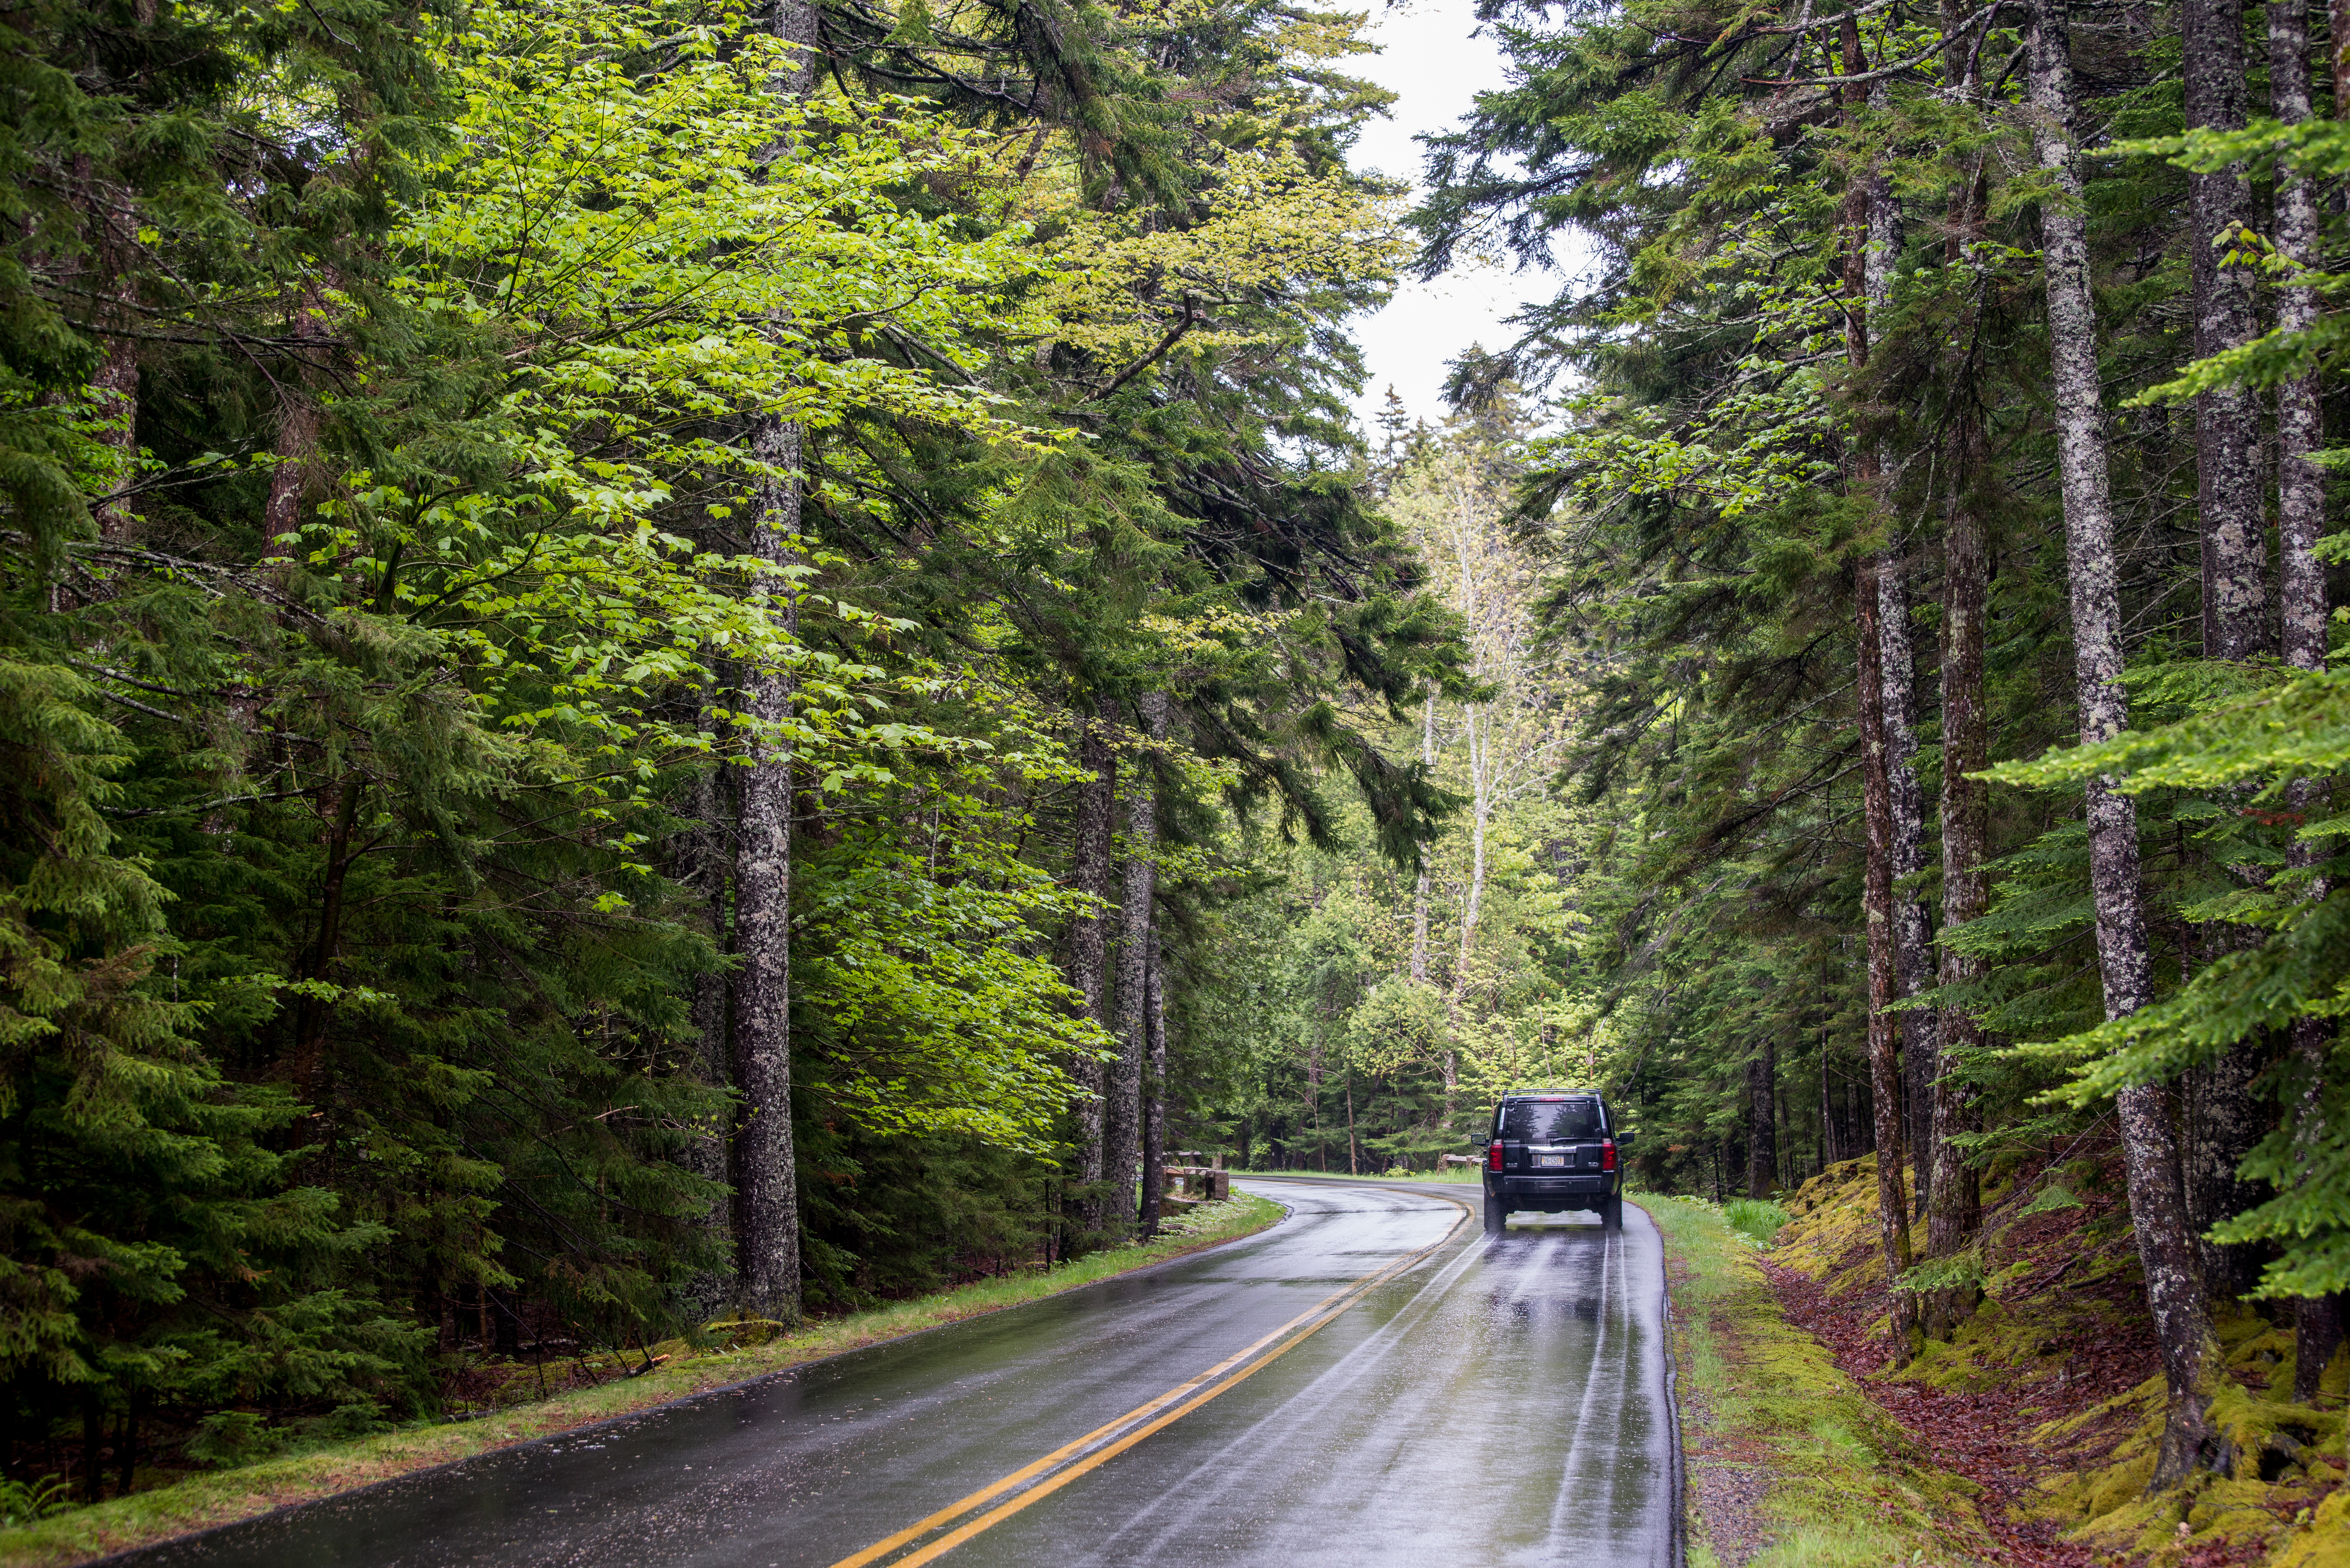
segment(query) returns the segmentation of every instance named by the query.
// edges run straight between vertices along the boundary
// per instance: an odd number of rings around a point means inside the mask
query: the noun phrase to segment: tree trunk
[[[1144,1078],[1143,1168],[1143,1230],[1146,1236],[1156,1236],[1160,1217],[1165,1171],[1165,1103],[1167,1049],[1160,937],[1154,922],[1149,936],[1149,958],[1145,979],[1149,1048]]]
[[[2314,372],[2285,381],[2277,391],[2277,420],[2282,652],[2288,666],[2311,671],[2323,668],[2325,652],[2327,601],[2324,567],[2314,553],[2325,519],[2324,477],[2313,458],[2323,445],[2318,378]],[[2297,125],[2313,118],[2306,0],[2273,0],[2268,7],[2270,69],[2274,117],[2284,125]],[[2312,266],[2323,265],[2317,194],[2311,179],[2280,170],[2275,202],[2275,242],[2285,258]],[[2286,333],[2306,332],[2316,324],[2321,306],[2314,287],[2289,286],[2277,291],[2277,327]]]
[[[800,1303],[800,1265],[795,1143],[791,1115],[790,917],[793,842],[792,722],[795,678],[787,667],[751,670],[743,697],[760,741],[753,761],[739,779],[733,932],[739,962],[733,998],[732,1068],[740,1101],[733,1158],[737,1308],[745,1315],[795,1322]],[[784,476],[770,482],[760,495],[750,542],[756,558],[778,567],[797,566],[801,494],[798,481],[801,431],[795,423],[765,417],[753,431],[753,454]],[[768,591],[786,630],[796,631],[796,591],[789,585]]]
[[[1430,870],[1426,857],[1430,845],[1419,845],[1419,858],[1413,910],[1413,936],[1409,965],[1410,979],[1417,984],[1428,983]],[[1432,774],[1436,761],[1435,731],[1436,697],[1432,690],[1424,701],[1421,744],[1421,758],[1424,768]]]
[[[2272,650],[2266,617],[2264,509],[2259,462],[2260,412],[2251,389],[2232,384],[2203,392],[2196,400],[2204,654],[2213,659],[2244,660]],[[2250,1283],[2251,1251],[2201,1241],[2203,1231],[2259,1201],[2257,1188],[2236,1178],[2237,1168],[2263,1131],[2251,1085],[2265,1064],[2263,1044],[2256,1038],[2240,1042],[2220,1058],[2186,1075],[2186,1197],[2210,1287],[2230,1293]],[[2258,331],[2252,269],[2220,265],[2235,232],[2252,218],[2251,188],[2241,165],[2189,176],[2191,282],[2196,357],[2208,357],[2248,342]],[[2247,123],[2241,0],[2188,0],[2183,14],[2185,126],[2233,130]],[[2220,929],[2206,935],[2213,944],[2231,947],[2247,934]]]
[[[2195,402],[2202,564],[2202,626],[2206,658],[2241,661],[2270,649],[2265,628],[2265,516],[2259,465],[2259,410],[2250,389],[2233,385],[2200,393]],[[2251,268],[2219,265],[2234,230],[2251,219],[2251,192],[2244,170],[2240,164],[2217,172],[2189,175],[2194,353],[2201,358],[2243,344],[2257,333]],[[2186,0],[2183,15],[2186,127],[2241,130],[2246,118],[2241,0]]]
[[[2074,162],[2075,110],[2065,0],[2037,0],[2030,18],[2028,82],[2035,154],[2054,190],[2041,213],[2082,742],[2101,742],[2126,727],[2119,599],[2082,181]],[[2153,1480],[2158,1488],[2173,1484],[2199,1464],[2225,1474],[2230,1456],[2226,1439],[2210,1419],[2210,1403],[2223,1374],[2197,1257],[2186,1224],[2169,1097],[2158,1084],[2140,1084],[2116,1095],[2130,1212],[2168,1386],[2166,1424]],[[2086,789],[2099,962],[2107,1019],[2129,1016],[2147,1003],[2151,991],[2133,801],[2099,778]]]
[[[1892,836],[1892,877],[1898,882],[1913,878],[1923,868],[1925,828],[1922,792],[1915,770],[1916,694],[1907,549],[1898,540],[1889,546],[1886,567],[1879,575],[1881,659]],[[1913,1159],[1914,1201],[1923,1207],[1931,1174],[1930,1088],[1938,1058],[1935,1021],[1930,1012],[1911,1012],[1898,1017],[1907,1082],[1903,1101],[1905,1131]],[[1895,267],[1901,243],[1900,210],[1881,165],[1869,173],[1863,286],[1870,321],[1889,314]],[[1894,917],[1899,994],[1907,1000],[1929,985],[1931,930],[1925,898],[1914,889],[1895,892]],[[1868,99],[1874,111],[1889,109],[1889,85],[1881,79],[1869,84]],[[1880,446],[1877,467],[1881,474],[1886,465]]]
[[[1138,769],[1134,794],[1128,809],[1128,858],[1124,868],[1117,1005],[1120,1054],[1112,1067],[1105,1110],[1104,1155],[1106,1168],[1116,1185],[1107,1220],[1112,1230],[1121,1231],[1138,1218],[1136,1208],[1125,1196],[1139,1151],[1142,1089],[1149,1032],[1147,981],[1154,908],[1156,842],[1155,760],[1147,756]],[[1139,700],[1145,732],[1155,741],[1163,738],[1167,721],[1167,695],[1154,691]]]
[[[1351,1068],[1347,1068],[1344,1077],[1344,1088],[1347,1117],[1348,1167],[1350,1175],[1360,1175],[1356,1129],[1355,1110],[1351,1085]]]
[[[1945,530],[1942,634],[1942,774],[1941,798],[1943,918],[1946,934],[1984,915],[1989,905],[1987,786],[1973,775],[1989,766],[1983,683],[1987,617],[1988,542],[1970,481],[1989,463],[1979,424],[1963,418],[1953,433],[1954,473]],[[1961,1006],[1940,1010],[1938,1075],[1932,1096],[1935,1159],[1928,1218],[1928,1256],[1939,1259],[1957,1254],[1980,1223],[1980,1181],[1954,1138],[1973,1129],[1971,1091],[1952,1075],[1955,1054],[1980,1049],[1983,1040],[1976,1016]],[[1976,1295],[1971,1288],[1957,1287],[1933,1292],[1924,1303],[1925,1334],[1945,1341],[1974,1309]],[[1946,986],[1973,985],[1984,976],[1983,961],[1944,947],[1939,979]]]
[[[1892,760],[1886,720],[1881,559],[1864,564],[1855,586],[1857,719],[1863,760],[1866,836],[1864,892],[1867,962],[1867,1043],[1876,1110],[1880,1236],[1891,1303],[1888,1323],[1895,1366],[1904,1366],[1915,1355],[1912,1297],[1898,1290],[1898,1281],[1913,1263],[1904,1171],[1903,1093],[1894,1019],[1886,1010],[1897,998],[1898,957],[1893,891]],[[1847,359],[1856,384],[1870,358],[1868,252],[1880,225],[1874,216],[1878,182],[1873,170],[1856,176],[1846,200],[1845,275]],[[1852,472],[1853,490],[1867,505],[1877,504],[1880,472],[1877,444],[1866,435],[1855,442]],[[1843,24],[1844,70],[1856,76],[1865,68],[1856,23],[1849,15]],[[1848,126],[1867,97],[1865,87],[1847,88],[1844,109]]]
[[[1094,910],[1073,920],[1070,937],[1070,984],[1081,993],[1084,1013],[1110,1033],[1115,1026],[1108,1011],[1107,957],[1108,887],[1116,784],[1117,758],[1099,717],[1081,720],[1077,763],[1088,777],[1079,785],[1072,872],[1075,888],[1095,900]],[[1087,1097],[1079,1102],[1077,1116],[1078,1181],[1090,1189],[1104,1179],[1105,1064],[1088,1061],[1078,1065],[1075,1075]],[[1089,1197],[1076,1207],[1081,1228],[1098,1231],[1102,1222],[1102,1203]],[[1106,700],[1098,706],[1113,715],[1116,707]]]
[[[791,1090],[790,923],[793,842],[792,723],[795,677],[787,666],[749,671],[743,706],[754,723],[757,750],[738,783],[733,924],[738,966],[733,997],[732,1069],[740,1104],[733,1152],[737,1310],[743,1314],[795,1323],[801,1304],[801,1263]],[[751,432],[751,453],[774,474],[758,494],[750,533],[752,555],[775,568],[800,567],[802,430],[795,422],[762,415]],[[765,18],[772,36],[801,46],[768,87],[779,99],[801,98],[813,87],[817,16],[809,0],[774,0]],[[761,590],[790,637],[797,633],[797,585],[789,581]]]
[[[89,251],[76,268],[88,297],[88,318],[100,337],[100,358],[88,383],[98,402],[99,441],[113,452],[117,467],[112,481],[119,486],[136,479],[140,448],[137,406],[140,372],[138,340],[131,334],[140,327],[137,253],[140,218],[128,190],[99,173],[90,155],[80,152],[69,160],[70,179],[83,217]],[[128,536],[133,518],[127,501],[111,498],[92,509],[101,539],[118,543]]]
[[[2314,374],[2285,382],[2278,392],[2280,580],[2282,653],[2288,668],[2313,672],[2324,668],[2328,607],[2324,565],[2314,552],[2325,521],[2324,479],[2311,457],[2323,445],[2318,379]],[[2274,0],[2269,8],[2271,78],[2274,116],[2289,126],[2313,117],[2306,0]],[[2333,1021],[2303,1017],[2290,1025],[2287,1047],[2297,1085],[2291,1105],[2297,1144],[2313,1148],[2324,1137],[2322,1101],[2334,1028]],[[2297,1298],[2295,1401],[2307,1404],[2343,1334],[2339,1297]],[[2286,257],[2315,266],[2323,263],[2316,193],[2310,179],[2279,171],[2275,241]],[[2350,118],[2350,0],[2338,0],[2332,18],[2336,117]],[[2291,286],[2278,292],[2277,326],[2285,332],[2305,331],[2315,324],[2321,306],[2315,289]],[[2324,806],[2323,781],[2302,779],[2290,785],[2287,805],[2302,821]],[[2297,838],[2287,848],[2287,869],[2306,874],[2320,858],[2316,847]],[[2314,877],[2303,895],[2314,903],[2328,897],[2330,885]]]
[[[734,852],[731,829],[733,806],[729,768],[712,765],[697,777],[694,787],[695,826],[684,836],[679,877],[702,902],[714,942],[722,952],[731,952],[731,878]],[[733,1044],[730,1036],[729,975],[716,969],[695,978],[691,1007],[697,1044],[696,1077],[710,1087],[722,1089],[731,1085]],[[682,1162],[697,1176],[732,1188],[730,1127],[712,1124],[706,1137],[696,1138],[686,1149]],[[698,1316],[706,1320],[718,1316],[734,1294],[733,1279],[718,1272],[698,1272],[684,1289]],[[732,1192],[713,1202],[703,1220],[723,1257],[733,1255]]]
[[[1924,869],[1926,827],[1923,797],[1916,769],[1914,655],[1910,632],[1907,552],[1897,545],[1888,555],[1879,577],[1883,713],[1887,740],[1893,877],[1898,884],[1915,877]],[[1899,1013],[1902,1059],[1906,1069],[1905,1125],[1912,1158],[1913,1200],[1921,1214],[1929,1194],[1934,1155],[1932,1090],[1939,1058],[1938,1019],[1930,1009]],[[1913,884],[1908,889],[1897,887],[1893,894],[1898,988],[1903,1001],[1914,997],[1933,984],[1931,925],[1927,904]]]
[[[1458,1106],[1458,1051],[1455,1043],[1469,1000],[1469,990],[1488,863],[1488,831],[1493,805],[1493,782],[1491,770],[1491,714],[1482,704],[1463,704],[1464,733],[1468,743],[1471,799],[1471,860],[1461,919],[1460,943],[1448,1008],[1454,1040],[1449,1040],[1442,1063],[1443,1090],[1442,1126],[1450,1129]]]
[[[2292,1396],[2293,1403],[2314,1407],[2322,1376],[2339,1350],[2345,1337],[2344,1294],[2337,1293],[2327,1295],[2295,1299],[2295,1370]]]
[[[1778,1157],[1774,1111],[1775,1044],[1767,1036],[1746,1064],[1749,1134],[1748,1197],[1757,1199],[1768,1199],[1776,1186]]]
[[[1898,1289],[1898,1282],[1914,1263],[1904,1171],[1903,1106],[1905,1098],[1894,1016],[1887,1010],[1897,998],[1898,957],[1892,883],[1892,820],[1887,743],[1883,712],[1877,575],[1882,563],[1865,566],[1856,588],[1860,659],[1857,681],[1866,830],[1864,905],[1867,933],[1868,1054],[1874,1099],[1881,1243],[1891,1295],[1888,1327],[1896,1366],[1904,1366],[1916,1355],[1915,1296]]]
[[[1989,766],[1984,684],[1990,551],[1978,482],[1992,467],[1975,393],[1975,360],[1983,284],[1978,282],[1953,345],[1950,386],[1955,392],[1945,514],[1941,637],[1941,799],[1943,929],[1946,934],[1984,915],[1989,904],[1988,787],[1973,775]],[[1928,1256],[1939,1259],[1956,1255],[1980,1224],[1980,1181],[1955,1138],[1975,1127],[1971,1089],[1953,1076],[1957,1054],[1980,1049],[1983,1038],[1976,1017],[1962,1006],[1939,1009],[1931,1108],[1933,1152],[1928,1213]],[[1986,217],[1986,159],[1980,152],[1951,202],[1946,262],[1963,277],[1974,270]],[[1944,0],[1945,32],[1956,39],[1944,77],[1960,104],[1981,113],[1980,55],[1970,36],[1960,37],[1963,0]],[[1976,1292],[1955,1286],[1932,1293],[1922,1303],[1925,1334],[1945,1341],[1974,1309]],[[1971,985],[1983,978],[1984,963],[1944,947],[1937,980],[1944,986]]]

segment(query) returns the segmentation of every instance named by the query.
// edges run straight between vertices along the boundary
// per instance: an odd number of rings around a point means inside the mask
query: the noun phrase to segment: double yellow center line
[[[886,1563],[892,1568],[910,1568],[929,1563],[1084,1475],[1244,1381],[1339,1316],[1374,1288],[1412,1267],[1445,1243],[1468,1216],[1466,1206],[1443,1238],[1336,1292],[1203,1373],[904,1529],[836,1563],[831,1568],[865,1568]]]

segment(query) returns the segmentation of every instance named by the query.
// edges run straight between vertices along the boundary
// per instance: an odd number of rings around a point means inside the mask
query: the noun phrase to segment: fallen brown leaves
[[[1765,1259],[1761,1265],[1790,1322],[1804,1327],[1830,1349],[1839,1366],[1898,1422],[1935,1464],[1981,1487],[1983,1523],[2002,1548],[2002,1561],[2021,1568],[2095,1568],[2100,1559],[2085,1548],[2059,1540],[2052,1524],[2022,1517],[2020,1509],[2035,1480],[2055,1466],[2054,1459],[2030,1447],[2019,1435],[2042,1421],[2070,1412],[2054,1406],[2048,1383],[2017,1384],[1983,1393],[1956,1394],[1880,1377],[1890,1350],[1868,1327],[1886,1309],[1883,1291],[1834,1300],[1817,1281]],[[2086,1409],[2137,1380],[2113,1385],[2084,1378],[2073,1389],[2074,1409]],[[2123,1376],[2124,1351],[2101,1353],[2110,1374]]]

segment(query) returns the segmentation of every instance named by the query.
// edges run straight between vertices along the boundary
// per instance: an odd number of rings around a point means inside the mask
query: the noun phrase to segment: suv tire
[[[1623,1199],[1619,1196],[1607,1199],[1602,1206],[1601,1216],[1604,1229],[1612,1231],[1620,1231],[1623,1224]]]
[[[1503,1200],[1488,1193],[1484,1199],[1483,1210],[1483,1231],[1487,1235],[1502,1234],[1505,1231],[1508,1211],[1503,1205]]]

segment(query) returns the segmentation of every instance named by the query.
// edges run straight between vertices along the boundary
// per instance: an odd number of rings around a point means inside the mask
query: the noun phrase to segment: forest
[[[1981,1297],[1983,1175],[2029,1162],[2045,1210],[2117,1185],[2168,1392],[2158,1486],[2230,1466],[2213,1316],[2249,1302],[2295,1334],[2301,1401],[2340,1345],[2350,1272],[2350,891],[2342,888],[2350,680],[2333,663],[2350,223],[2350,16],[2292,0],[1867,0],[1840,12],[1697,0],[1479,0],[1509,82],[1426,142],[1419,191],[1349,161],[1390,95],[1357,75],[1369,16],[1275,0],[33,0],[0,16],[0,1466],[93,1502],[169,1470],[435,1416],[463,1366],[826,1314],[1116,1246],[1155,1227],[1170,1150],[1266,1170],[1438,1171],[1510,1087],[1598,1087],[1642,1133],[1634,1175],[1652,1190],[1762,1197],[1871,1153],[1896,1359],[1957,1331]],[[1459,344],[1445,406],[1356,421],[1357,324],[1405,277],[1514,265],[1533,294],[1506,344]]]

